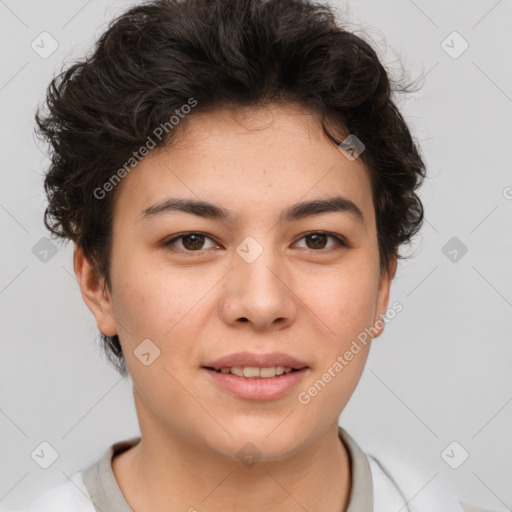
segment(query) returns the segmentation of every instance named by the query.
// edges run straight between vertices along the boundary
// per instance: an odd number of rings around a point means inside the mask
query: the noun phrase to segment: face
[[[83,294],[103,334],[119,335],[132,381],[141,428],[176,437],[231,458],[248,441],[256,445],[264,457],[280,458],[312,443],[336,423],[362,374],[370,343],[361,343],[361,334],[386,312],[390,282],[394,271],[380,273],[375,217],[369,175],[361,159],[351,161],[323,135],[318,118],[301,107],[272,105],[262,110],[225,110],[190,115],[171,148],[152,150],[122,181],[115,200],[111,262],[111,290],[104,295],[97,289]],[[296,359],[304,369],[267,379],[248,379],[205,369],[218,359],[242,352],[260,355],[278,352]],[[75,269],[86,291],[87,262],[78,250],[75,254]],[[183,207],[189,201],[212,203],[210,208]],[[321,208],[313,202],[328,201],[331,206]],[[270,363],[252,366],[279,366]]]

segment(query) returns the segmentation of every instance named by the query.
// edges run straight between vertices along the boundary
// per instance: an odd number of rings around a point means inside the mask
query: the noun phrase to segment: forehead
[[[290,104],[254,109],[220,109],[209,112],[199,112],[189,115],[178,128],[175,137],[167,147],[154,149],[124,178],[117,193],[116,212],[132,216],[133,222],[145,210],[169,197],[180,197],[197,200],[204,200],[228,207],[239,220],[275,210],[281,212],[283,206],[305,200],[343,195],[368,213],[373,211],[371,184],[368,170],[360,158],[350,161],[324,134],[318,116],[302,107]]]

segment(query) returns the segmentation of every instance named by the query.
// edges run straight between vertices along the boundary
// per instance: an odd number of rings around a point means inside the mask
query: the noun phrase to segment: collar
[[[117,442],[111,445],[98,462],[90,466],[82,472],[82,476],[84,484],[94,505],[96,512],[134,512],[126,501],[119,487],[112,470],[112,457],[136,445],[141,440],[140,436]],[[348,506],[345,512],[373,512],[373,489],[371,468],[365,454],[351,436],[343,428],[338,427],[339,438],[346,448],[350,459],[351,477],[351,487]]]

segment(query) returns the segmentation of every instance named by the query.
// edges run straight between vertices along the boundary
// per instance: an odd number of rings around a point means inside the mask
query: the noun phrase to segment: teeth
[[[242,371],[244,377],[249,378],[255,378],[260,376],[260,369],[257,367],[244,367]]]
[[[265,368],[253,367],[225,367],[220,369],[220,373],[230,373],[240,377],[251,378],[271,378],[277,376],[283,375],[285,373],[290,373],[293,369],[290,367],[276,366],[278,367],[269,367]]]
[[[237,367],[232,367],[230,372],[235,375],[241,377],[243,377],[243,368]]]

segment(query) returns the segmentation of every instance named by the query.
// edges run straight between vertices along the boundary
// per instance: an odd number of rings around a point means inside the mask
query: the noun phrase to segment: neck
[[[141,441],[134,447],[115,457],[112,462],[113,471],[119,486],[127,502],[135,512],[146,510],[161,512],[172,510],[184,510],[192,512],[203,509],[213,512],[241,509],[248,512],[272,511],[325,510],[336,512],[344,512],[347,507],[351,485],[350,460],[346,449],[339,437],[337,423],[332,425],[327,432],[310,445],[278,460],[259,459],[254,465],[242,464],[240,460],[223,456],[210,447],[193,442],[184,435],[169,431],[152,423],[150,430],[148,424],[141,420]],[[145,431],[152,433],[145,436]]]

